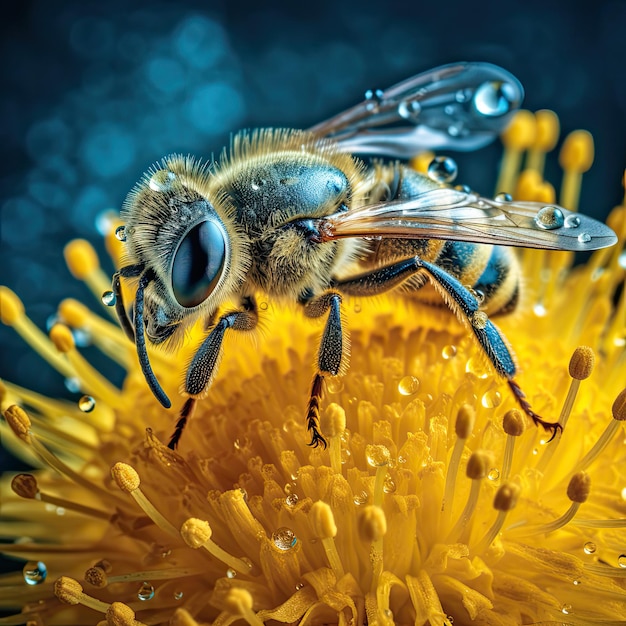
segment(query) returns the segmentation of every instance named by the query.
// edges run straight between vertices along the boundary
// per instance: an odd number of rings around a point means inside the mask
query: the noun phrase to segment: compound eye
[[[172,268],[172,286],[175,297],[179,304],[186,308],[192,308],[203,302],[215,288],[223,272],[225,262],[226,250],[225,234],[220,225],[213,221],[207,220],[196,225],[185,235],[179,245],[174,257]]]

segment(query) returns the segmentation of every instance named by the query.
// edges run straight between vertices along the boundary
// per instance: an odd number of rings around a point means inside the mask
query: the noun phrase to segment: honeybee
[[[129,194],[123,208],[119,237],[124,243],[127,262],[112,279],[115,307],[122,327],[136,347],[142,371],[152,392],[165,408],[172,406],[150,366],[146,343],[174,345],[198,319],[206,320],[207,334],[187,368],[183,389],[186,398],[168,447],[175,448],[198,400],[204,396],[216,374],[225,332],[253,331],[259,320],[258,293],[277,301],[298,302],[307,318],[326,317],[306,412],[311,446],[326,445],[318,423],[325,378],[340,375],[347,369],[346,335],[341,316],[342,296],[371,296],[399,288],[417,296],[427,282],[472,333],[496,372],[507,380],[521,407],[538,424],[556,433],[559,425],[547,422],[533,412],[515,380],[516,364],[510,347],[488,315],[511,311],[518,301],[519,283],[516,259],[507,245],[562,250],[588,250],[613,245],[617,239],[608,226],[560,207],[513,201],[503,193],[492,201],[464,188],[450,186],[456,170],[451,159],[438,157],[425,176],[414,171],[401,161],[425,149],[475,150],[494,139],[520,104],[524,93],[517,79],[501,68],[485,63],[459,63],[436,68],[382,91],[370,91],[363,102],[305,131],[273,129],[239,133],[218,163],[204,163],[191,157],[169,156],[151,168]],[[132,313],[127,312],[121,292],[121,279],[137,280]],[[392,161],[366,161],[359,154],[387,157]],[[239,305],[223,309],[228,301]]]

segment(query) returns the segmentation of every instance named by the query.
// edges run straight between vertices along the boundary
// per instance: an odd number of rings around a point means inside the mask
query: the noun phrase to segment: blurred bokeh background
[[[602,219],[622,197],[621,178],[626,159],[625,2],[570,3],[528,0],[468,2],[391,2],[320,0],[295,6],[222,0],[166,2],[155,1],[25,0],[5,4],[1,27],[0,140],[1,280],[21,295],[34,322],[44,328],[59,301],[68,295],[90,301],[86,289],[72,279],[61,257],[64,244],[73,237],[86,237],[101,250],[102,213],[119,208],[128,190],[151,163],[173,151],[208,157],[228,143],[231,132],[244,127],[275,126],[306,127],[358,101],[366,89],[387,86],[416,73],[447,62],[484,60],[499,64],[518,76],[526,88],[526,109],[552,108],[559,114],[564,133],[582,127],[594,133],[597,160],[583,182],[582,209]],[[55,395],[79,397],[9,329],[0,327],[0,377]],[[484,193],[492,193],[500,149],[494,146],[461,158],[459,179]],[[548,164],[548,176],[557,186],[560,179],[556,154]]]

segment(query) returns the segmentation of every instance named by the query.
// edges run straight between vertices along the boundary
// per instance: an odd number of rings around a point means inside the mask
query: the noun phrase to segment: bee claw
[[[323,436],[318,433],[314,433],[312,437],[311,442],[307,445],[314,448],[318,448],[321,445],[325,451],[326,447],[327,449],[327,442]]]

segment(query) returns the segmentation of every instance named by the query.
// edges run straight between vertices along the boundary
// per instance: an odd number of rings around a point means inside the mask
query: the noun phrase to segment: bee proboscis
[[[165,408],[172,406],[151,368],[146,342],[174,344],[197,319],[205,319],[207,334],[187,368],[183,389],[186,399],[168,446],[175,448],[198,399],[205,395],[216,373],[225,332],[254,330],[259,320],[258,293],[269,299],[298,303],[308,318],[326,317],[306,413],[312,445],[327,445],[319,428],[319,407],[326,378],[343,374],[347,366],[346,335],[341,316],[342,296],[367,297],[400,288],[420,298],[426,283],[469,329],[497,373],[506,378],[521,407],[536,422],[555,433],[559,425],[547,422],[533,412],[514,378],[517,370],[511,348],[488,315],[513,310],[520,294],[516,258],[508,245],[559,250],[590,250],[615,244],[615,234],[600,222],[561,207],[513,201],[505,193],[488,200],[466,188],[450,186],[456,173],[454,162],[441,156],[433,164],[429,176],[418,174],[400,161],[365,161],[357,153],[403,159],[426,149],[476,150],[498,136],[524,96],[519,82],[505,70],[486,63],[459,63],[436,68],[383,91],[370,91],[363,102],[306,131],[271,129],[239,133],[219,163],[203,163],[190,157],[170,156],[149,170],[128,196],[122,214],[126,264],[112,277],[115,306],[123,329],[136,346],[141,368],[151,390]],[[122,298],[121,279],[134,279],[138,283],[130,316]]]

